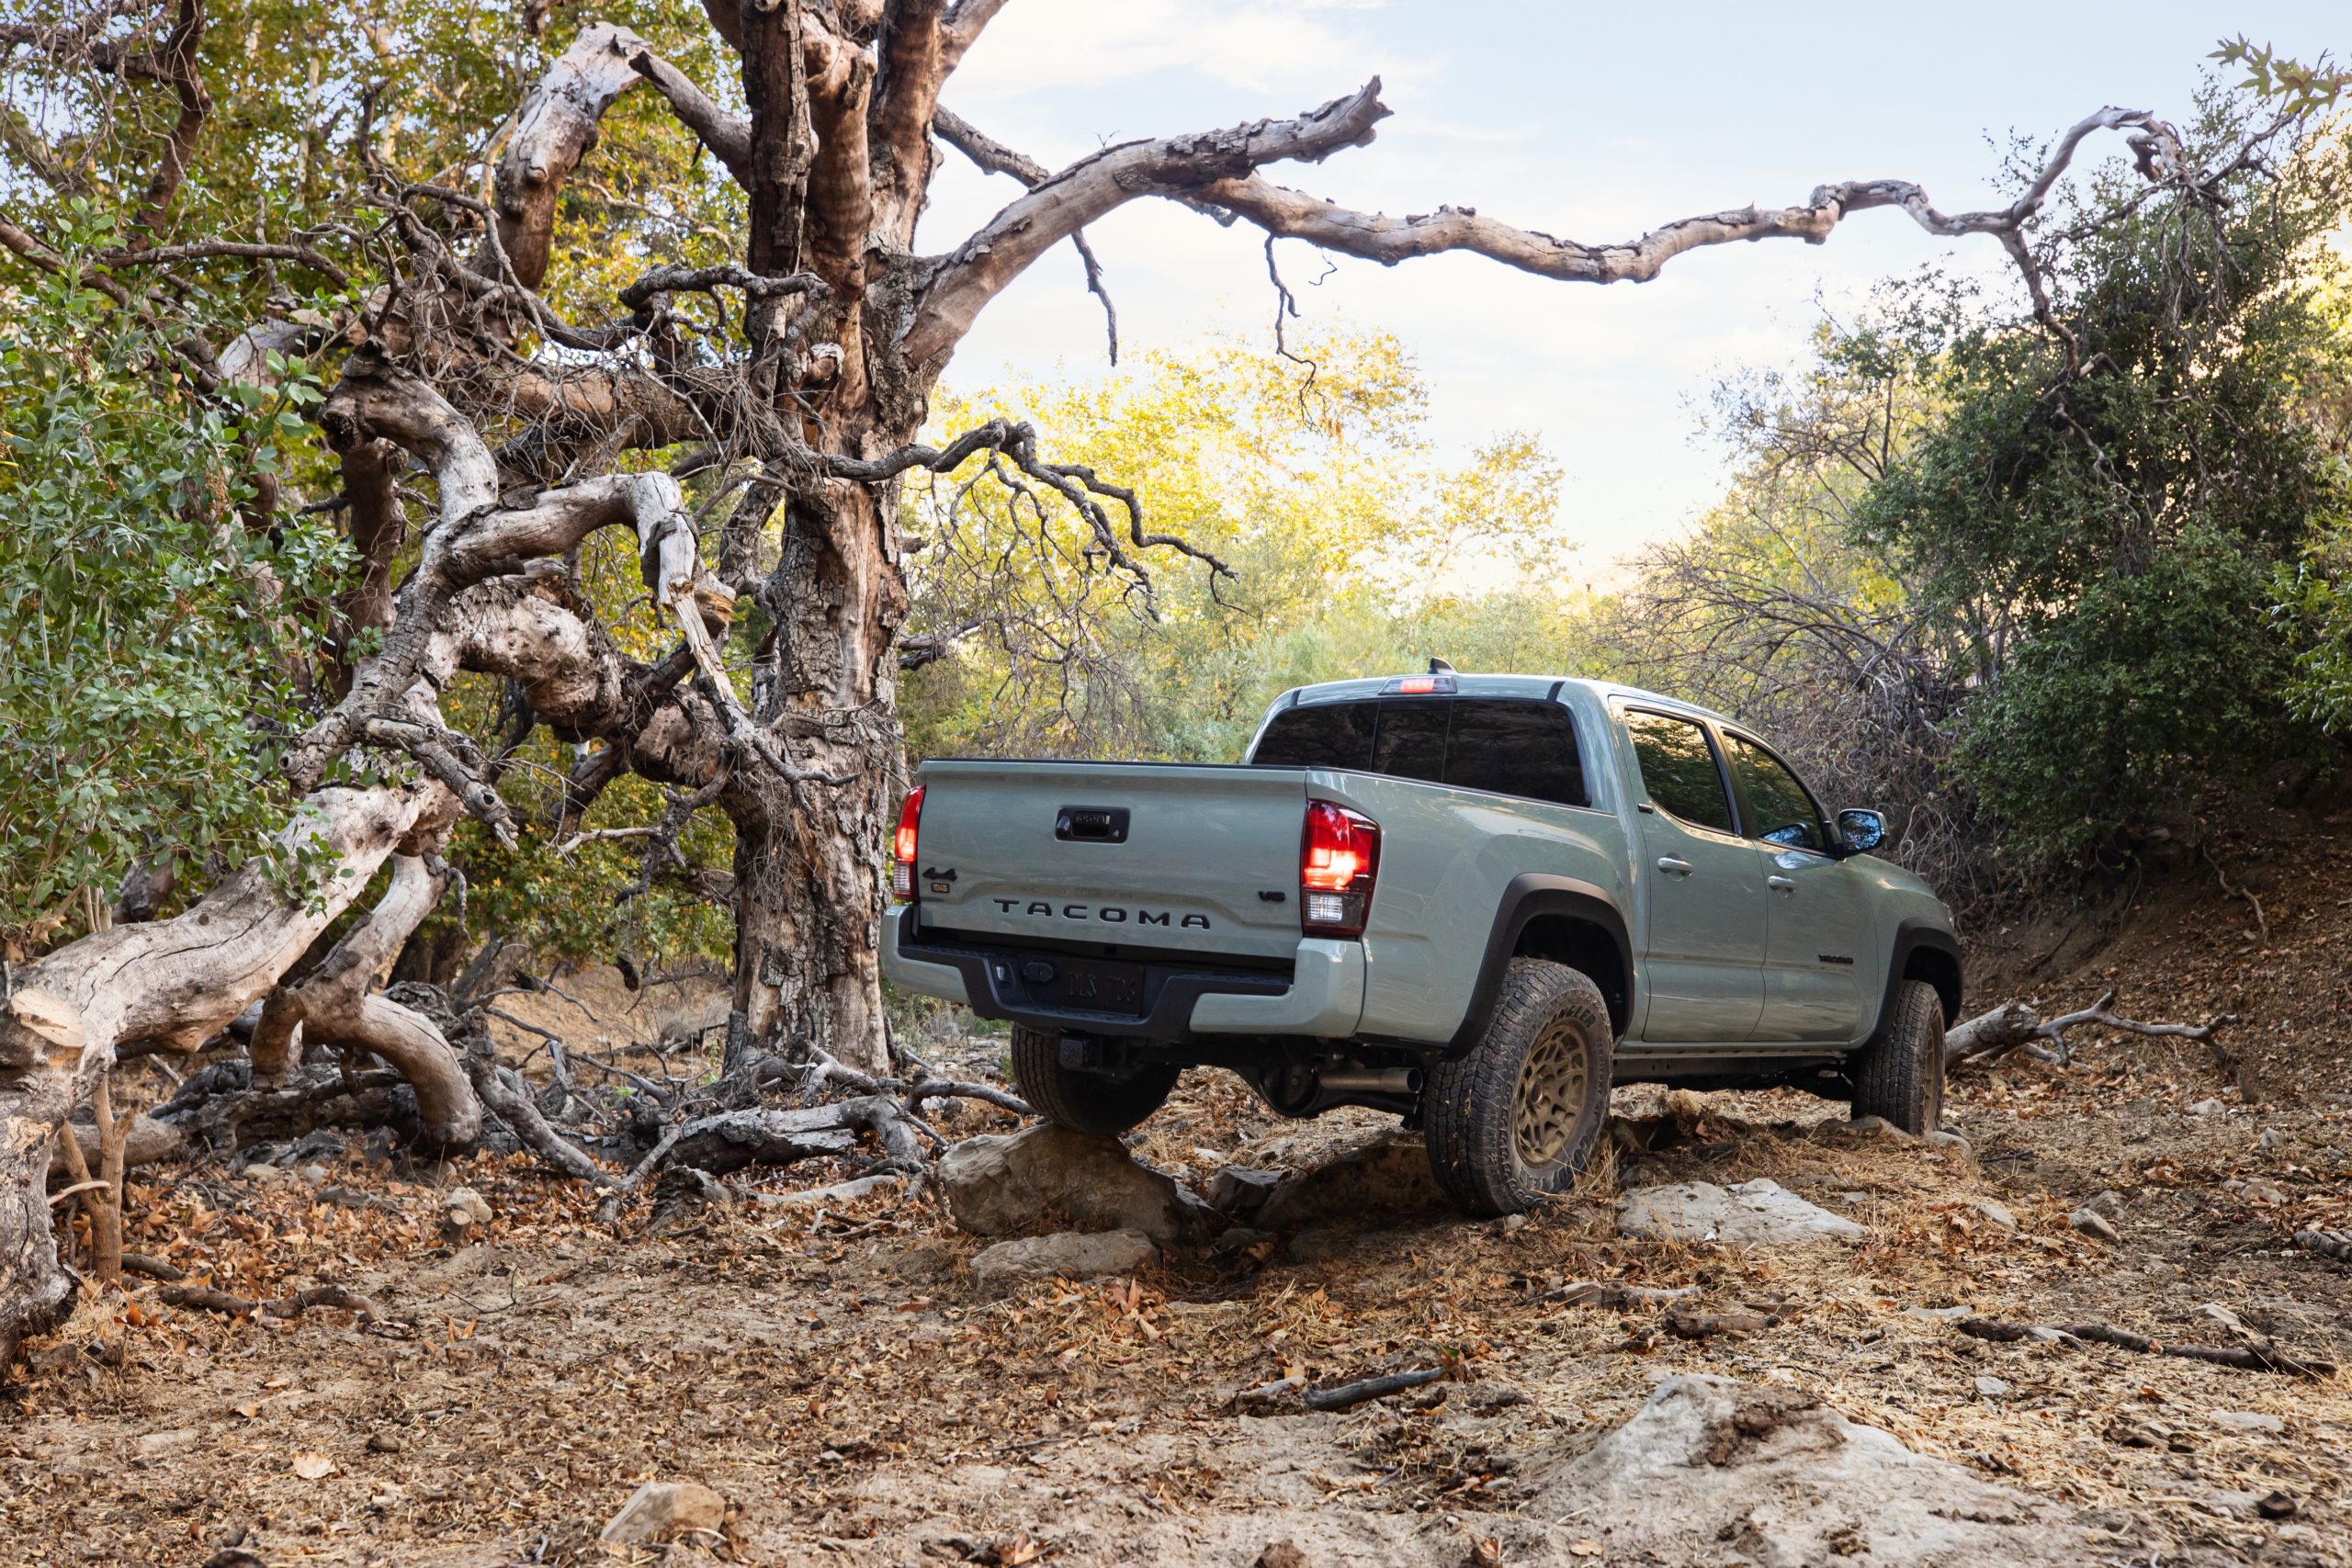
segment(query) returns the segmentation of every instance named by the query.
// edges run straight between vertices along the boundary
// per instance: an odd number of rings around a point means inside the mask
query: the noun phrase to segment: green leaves
[[[98,295],[66,283],[42,279],[17,294],[0,329],[0,941],[28,948],[54,939],[74,918],[78,889],[94,886],[107,897],[135,860],[228,864],[266,845],[289,804],[275,784],[276,739],[303,720],[298,692],[314,634],[304,607],[323,603],[346,556],[330,532],[259,506],[254,475],[279,468],[287,400],[262,393],[246,419],[196,397],[159,369],[173,359],[155,333]]]

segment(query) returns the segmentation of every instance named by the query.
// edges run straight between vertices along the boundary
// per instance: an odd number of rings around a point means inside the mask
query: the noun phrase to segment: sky
[[[1105,143],[1296,114],[1380,76],[1392,111],[1374,142],[1316,165],[1271,165],[1268,177],[1352,206],[1402,214],[1453,204],[1585,243],[1628,239],[1675,218],[1744,205],[1790,206],[1829,180],[1913,179],[1946,212],[2000,205],[1991,184],[2011,131],[2046,140],[2106,103],[2183,118],[2217,38],[2241,33],[2303,60],[2352,47],[2352,17],[2338,0],[2197,6],[2156,0],[1939,5],[1603,5],[1548,0],[1012,0],[966,59],[944,101],[995,138],[1057,168]],[[1996,243],[1930,237],[1899,211],[1851,217],[1820,247],[1784,240],[1688,253],[1642,286],[1553,283],[1467,254],[1426,258],[1390,268],[1342,256],[1332,270],[1303,242],[1277,248],[1306,318],[1393,331],[1415,355],[1430,387],[1432,435],[1457,455],[1501,430],[1537,431],[1566,468],[1561,502],[1580,572],[1605,582],[1637,547],[1683,531],[1724,489],[1725,457],[1697,433],[1710,387],[1733,370],[1797,366],[1824,310],[1850,315],[1876,281],[1931,264],[2005,278]],[[1089,230],[1119,310],[1123,348],[1182,350],[1211,331],[1272,332],[1262,232],[1215,224],[1167,201],[1137,200]],[[989,305],[949,367],[948,384],[973,387],[1003,374],[1090,376],[1104,373],[1103,321],[1069,246],[1059,246]],[[1018,192],[948,152],[918,241],[923,249],[949,248]],[[2115,136],[2086,151],[2120,152]]]

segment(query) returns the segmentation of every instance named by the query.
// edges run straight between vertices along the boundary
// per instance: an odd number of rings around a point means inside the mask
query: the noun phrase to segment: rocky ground
[[[2092,1327],[2305,1363],[2352,1361],[2352,1268],[2292,1245],[2298,1229],[2352,1227],[2340,864],[2319,856],[2307,881],[2267,887],[2264,917],[2191,888],[2147,902],[2109,942],[2047,955],[2064,922],[2011,932],[1984,966],[2004,988],[2073,1006],[2111,984],[2141,1015],[2241,1011],[2233,1074],[2191,1042],[2085,1038],[2071,1068],[2031,1064],[1955,1079],[1949,1120],[1967,1143],[1928,1144],[1846,1127],[1841,1108],[1788,1094],[1687,1096],[1623,1089],[1610,1153],[1579,1195],[1522,1223],[1466,1223],[1435,1206],[1411,1148],[1368,1112],[1282,1123],[1225,1076],[1194,1074],[1132,1148],[1172,1182],[1138,1188],[1114,1157],[1090,1181],[1046,1194],[1001,1150],[929,1190],[792,1203],[784,1195],[855,1175],[851,1166],[795,1168],[733,1199],[595,1221],[593,1196],[519,1158],[407,1168],[361,1140],[322,1139],[263,1170],[173,1168],[134,1192],[132,1247],[256,1301],[328,1281],[364,1293],[376,1316],[321,1306],[285,1322],[164,1306],[151,1282],[85,1304],[0,1395],[0,1562],[447,1564],[632,1561],[881,1564],[1691,1562],[2352,1563],[2352,1380],[2235,1366],[2074,1337],[1984,1338],[1989,1325]],[[972,1231],[1040,1202],[1121,1237],[1041,1259]],[[1312,1408],[1306,1395],[1385,1374],[1426,1371],[1436,1378],[1340,1411]],[[1850,1224],[1790,1241],[1740,1228],[1797,1201]],[[1721,1192],[1714,1236],[1641,1235]],[[977,1075],[998,1065],[998,1042],[958,1034],[932,1043]],[[1012,1118],[972,1104],[949,1112],[954,1135],[1012,1133]],[[669,1544],[598,1540],[630,1505]]]

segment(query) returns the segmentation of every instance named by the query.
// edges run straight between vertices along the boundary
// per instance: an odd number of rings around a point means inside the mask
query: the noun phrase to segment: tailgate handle
[[[1127,839],[1130,814],[1128,808],[1066,806],[1057,809],[1054,836],[1061,841],[1124,843]]]

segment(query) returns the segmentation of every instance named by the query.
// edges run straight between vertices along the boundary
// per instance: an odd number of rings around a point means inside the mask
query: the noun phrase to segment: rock
[[[2282,1490],[2276,1490],[2259,1499],[2255,1506],[2256,1512],[2264,1517],[2276,1520],[2292,1517],[2298,1510],[2297,1501],[2291,1495]]]
[[[1055,1278],[1080,1279],[1110,1274],[1126,1274],[1158,1262],[1159,1252],[1149,1237],[1136,1229],[1085,1234],[1071,1232],[1002,1241],[982,1250],[970,1260],[971,1273],[984,1283],[999,1285]]]
[[[2201,1303],[2196,1310],[2198,1315],[2238,1335],[2253,1337],[2253,1332],[2241,1316],[2230,1308],[2216,1303]]]
[[[2090,1208],[2084,1208],[2075,1211],[2069,1217],[2069,1225],[2076,1231],[2111,1244],[2120,1241],[2120,1234],[2114,1224],[2104,1215]]]
[[[1251,1220],[1254,1226],[1281,1232],[1332,1222],[1359,1222],[1369,1216],[1427,1213],[1449,1207],[1429,1169],[1427,1152],[1419,1138],[1385,1132],[1371,1141],[1343,1152],[1315,1168],[1281,1183],[1265,1200]]]
[[[1213,1208],[1233,1219],[1251,1217],[1281,1182],[1281,1173],[1227,1165],[1218,1169],[1209,1183],[1205,1199]]]
[[[442,1198],[443,1235],[453,1243],[465,1240],[478,1228],[487,1225],[492,1216],[492,1208],[479,1193],[469,1187],[458,1187],[447,1191]]]
[[[1718,1240],[1733,1246],[1771,1245],[1829,1239],[1860,1240],[1866,1234],[1862,1226],[1794,1196],[1770,1179],[1760,1179],[1725,1189],[1702,1181],[1639,1189],[1626,1195],[1620,1204],[1619,1227],[1623,1235],[1658,1239],[1694,1241]]]
[[[1284,1244],[1283,1252],[1288,1260],[1301,1264],[1315,1264],[1329,1261],[1345,1250],[1345,1239],[1325,1230],[1305,1230],[1290,1235]]]
[[[325,1184],[329,1172],[323,1165],[313,1163],[300,1167],[296,1174],[301,1181],[314,1188],[321,1188]]]
[[[404,1452],[404,1443],[398,1436],[385,1432],[375,1432],[367,1438],[365,1446],[368,1452],[395,1455]]]
[[[640,1485],[601,1532],[599,1539],[605,1543],[633,1546],[649,1544],[691,1531],[717,1531],[723,1522],[726,1504],[721,1495],[698,1483],[648,1482]]]
[[[1304,1551],[1292,1540],[1286,1540],[1268,1544],[1255,1561],[1255,1568],[1307,1568],[1308,1561]]]
[[[1925,1135],[1925,1142],[1932,1146],[1955,1149],[1963,1155],[1973,1154],[1973,1144],[1965,1135],[1951,1130],[1939,1128],[1932,1130]]]
[[[2265,1179],[2256,1179],[2245,1183],[2242,1190],[2245,1197],[2251,1201],[2268,1206],[2283,1205],[2290,1201],[2288,1193],[2275,1183]]]
[[[1969,1207],[1983,1219],[2005,1231],[2015,1232],[2019,1226],[2014,1214],[2007,1207],[1995,1200],[1983,1198],[1969,1201]]]
[[[2239,1430],[2282,1434],[2287,1424],[2281,1417],[2267,1413],[2215,1409],[2210,1413],[2210,1418],[2218,1425]]]
[[[1577,1512],[1576,1533],[1601,1543],[1597,1561],[1796,1564],[1865,1562],[1880,1568],[1999,1562],[2006,1568],[2054,1568],[2081,1562],[2079,1537],[2063,1528],[2070,1515],[2061,1506],[1982,1480],[1959,1465],[1913,1453],[1887,1432],[1855,1424],[1796,1389],[1688,1374],[1666,1379],[1634,1417],[1580,1456],[1561,1461],[1539,1454],[1523,1464],[1520,1476],[1541,1505],[1529,1514]]]
[[[2210,1098],[2187,1107],[2187,1114],[2194,1116],[2215,1116],[2226,1114],[2227,1109],[2226,1103],[2218,1098]]]
[[[953,1145],[941,1158],[936,1171],[955,1219],[965,1231],[986,1236],[1042,1235],[1062,1231],[1136,1230],[1162,1245],[1198,1238],[1217,1225],[1216,1211],[1165,1174],[1136,1162],[1117,1140],[1072,1133],[1046,1122],[1015,1134],[976,1136]]]
[[[1978,1375],[1973,1381],[1974,1389],[1979,1396],[1988,1400],[2003,1399],[2012,1392],[2010,1384],[2002,1379],[1989,1375]]]
[[[1526,1227],[1530,1223],[1528,1216],[1522,1213],[1514,1213],[1501,1217],[1494,1222],[1489,1228],[1498,1235],[1513,1235]]]
[[[2258,1148],[2268,1149],[2283,1146],[2287,1141],[2285,1134],[2279,1129],[2273,1127],[2265,1127],[2258,1139]]]
[[[243,1179],[249,1183],[266,1186],[282,1184],[290,1179],[289,1173],[283,1168],[266,1163],[254,1163],[245,1166],[243,1174]]]
[[[2084,1207],[2103,1216],[2112,1222],[2120,1222],[2123,1214],[2123,1203],[2120,1194],[2111,1189],[2100,1190]]]
[[[1866,1115],[1845,1122],[1844,1130],[1853,1134],[1877,1136],[1898,1142],[1914,1142],[1916,1136],[1882,1117],[1873,1115]]]
[[[1925,1321],[1950,1323],[1962,1320],[1974,1314],[1974,1308],[1964,1305],[1955,1305],[1947,1307],[1936,1308],[1918,1306],[1904,1309],[1905,1316]]]

